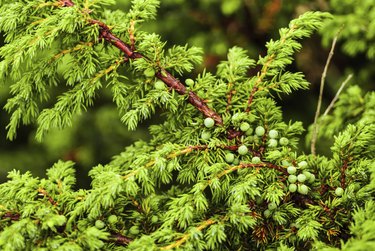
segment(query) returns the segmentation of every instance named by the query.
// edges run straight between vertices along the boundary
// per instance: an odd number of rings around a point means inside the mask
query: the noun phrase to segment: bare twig
[[[342,83],[340,87],[335,96],[325,111],[322,116],[324,117],[324,116],[328,115],[328,114],[333,107],[339,96],[342,91],[346,85],[352,77],[354,75],[350,74]]]
[[[318,135],[319,128],[319,124],[318,119],[320,115],[321,106],[325,82],[326,77],[328,69],[329,66],[334,53],[335,46],[338,38],[338,36],[342,29],[340,29],[334,38],[332,44],[331,49],[328,56],[321,79],[320,85],[320,89],[317,107],[314,119],[313,130],[311,142],[311,151],[312,155],[316,155],[316,143]]]

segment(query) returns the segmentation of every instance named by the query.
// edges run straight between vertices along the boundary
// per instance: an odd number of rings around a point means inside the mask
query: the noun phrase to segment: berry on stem
[[[225,159],[227,163],[232,163],[234,161],[235,157],[236,156],[232,153],[228,153],[225,155]]]
[[[273,210],[277,208],[277,204],[273,202],[272,202],[268,204],[268,208],[269,210]]]
[[[271,147],[277,147],[278,141],[275,139],[270,139],[268,142],[268,146]]]
[[[257,164],[261,163],[261,159],[257,156],[254,156],[252,159],[252,163]]]
[[[206,119],[205,117],[204,124],[207,128],[209,128],[213,127],[215,123],[214,119],[213,119],[209,117],[207,117]]]
[[[116,223],[118,219],[116,215],[110,215],[107,219],[108,223],[113,224],[115,224]]]
[[[149,78],[151,78],[155,76],[155,70],[152,68],[148,68],[144,71],[144,75]]]
[[[302,174],[299,174],[297,177],[298,181],[300,182],[304,182],[306,179],[307,178],[306,175]]]
[[[246,122],[242,122],[240,126],[240,130],[244,132],[245,132],[250,129],[250,124]]]
[[[129,233],[133,235],[135,235],[139,234],[140,230],[139,230],[138,226],[133,226],[129,229]]]
[[[265,128],[262,126],[258,126],[257,128],[256,126],[255,133],[256,135],[260,137],[264,135],[265,133]]]
[[[293,175],[289,175],[288,177],[288,181],[291,183],[295,183],[297,180],[297,176]]]
[[[276,130],[270,130],[269,133],[269,137],[272,139],[274,139],[278,137],[278,131]]]
[[[289,141],[287,138],[283,137],[282,136],[279,140],[280,145],[284,146],[288,145]]]
[[[254,128],[249,128],[245,133],[245,135],[250,136],[252,135],[254,130],[252,129]]]
[[[105,223],[101,220],[96,220],[95,223],[95,227],[99,229],[101,229],[105,227]]]
[[[300,168],[304,168],[307,167],[308,163],[306,161],[302,161],[298,163],[298,165]]]
[[[201,138],[204,140],[209,140],[211,137],[211,133],[208,131],[203,131],[201,134]]]
[[[237,150],[240,155],[246,155],[248,153],[248,149],[247,146],[243,145],[242,145],[237,149],[239,150]]]
[[[302,184],[303,185],[298,185],[298,192],[301,194],[305,195],[307,194],[309,189],[306,185]]]
[[[193,86],[194,84],[194,80],[193,80],[189,78],[185,80],[185,84],[189,86]]]
[[[289,188],[288,186],[289,191],[293,193],[297,191],[297,185],[292,183],[293,184],[289,184]]]
[[[340,187],[337,187],[335,190],[335,192],[336,196],[341,197],[343,195],[344,191],[344,189]]]
[[[293,166],[289,166],[287,169],[287,172],[290,174],[295,174],[297,170],[297,168]]]
[[[164,82],[163,82],[160,80],[159,80],[155,82],[154,86],[156,90],[164,90],[165,89],[165,85]]]

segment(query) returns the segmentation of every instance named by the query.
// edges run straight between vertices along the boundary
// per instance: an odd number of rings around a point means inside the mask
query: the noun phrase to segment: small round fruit
[[[235,157],[236,156],[232,153],[227,153],[225,156],[225,161],[228,163],[232,163],[234,161]]]
[[[252,135],[254,131],[253,128],[249,128],[245,133],[246,136],[251,136]]]
[[[149,78],[151,78],[155,76],[155,70],[152,68],[148,68],[144,71],[144,75]]]
[[[308,166],[308,163],[306,161],[302,161],[298,163],[298,165],[300,168],[304,168]]]
[[[273,139],[276,139],[278,136],[278,131],[276,130],[270,130],[269,133],[269,137]]]
[[[164,82],[163,82],[160,80],[159,80],[155,82],[154,86],[156,90],[165,90],[165,86]]]
[[[248,149],[247,146],[243,145],[242,145],[237,149],[239,150],[237,150],[240,155],[246,155],[248,153]]]
[[[308,182],[312,174],[311,173],[307,171],[303,171],[303,173],[306,177],[306,178]]]
[[[289,184],[289,188],[288,186],[289,191],[293,193],[297,191],[297,185],[295,184]]]
[[[271,210],[275,210],[277,208],[277,204],[273,202],[272,202],[268,204],[268,209]]]
[[[257,128],[256,126],[255,133],[256,135],[260,137],[264,135],[265,133],[265,128],[262,126],[258,126]]]
[[[295,174],[297,170],[297,168],[293,166],[289,166],[287,169],[287,172],[290,174]]]
[[[297,176],[293,175],[289,175],[288,177],[288,181],[291,183],[295,183],[297,180]]]
[[[298,181],[300,182],[304,182],[306,179],[306,175],[302,174],[299,174],[297,177]]]
[[[267,209],[264,211],[264,216],[267,218],[269,218],[271,215],[272,214],[271,210]]]
[[[306,195],[307,194],[309,189],[306,185],[302,184],[303,185],[299,185],[298,188],[298,192],[301,194]]]
[[[240,163],[239,158],[235,158],[232,164],[234,165],[238,165]]]
[[[211,137],[211,133],[208,131],[203,131],[201,134],[201,138],[204,140],[209,140]]]
[[[129,229],[129,233],[133,235],[138,235],[140,231],[138,227],[139,226],[133,226]]]
[[[337,187],[335,190],[335,192],[336,196],[341,197],[343,195],[344,191],[344,189],[340,187]]]
[[[95,223],[95,227],[99,229],[101,229],[105,227],[105,223],[101,220],[96,220]]]
[[[282,160],[282,165],[285,166],[289,166],[292,164],[290,162],[286,160]]]
[[[116,215],[110,215],[107,219],[108,223],[113,224],[117,223],[118,219]]]
[[[159,219],[158,216],[154,215],[151,217],[151,222],[155,224],[156,223],[157,223]]]
[[[214,126],[215,124],[215,123],[214,119],[213,119],[209,117],[207,117],[206,119],[205,117],[204,124],[207,128],[210,128]]]
[[[281,137],[279,140],[280,145],[284,146],[288,145],[289,141],[286,137]]]
[[[244,132],[245,132],[250,129],[250,124],[246,122],[242,122],[240,126],[240,130]]]
[[[315,176],[314,174],[310,173],[310,176],[308,180],[309,183],[313,183],[314,182],[316,177]]]
[[[185,80],[185,84],[189,86],[193,86],[194,84],[194,80],[193,80],[189,78]]]
[[[252,159],[252,163],[257,164],[261,163],[261,159],[257,156],[254,156]]]
[[[268,146],[271,147],[277,147],[278,143],[279,142],[275,139],[270,139],[268,142]]]

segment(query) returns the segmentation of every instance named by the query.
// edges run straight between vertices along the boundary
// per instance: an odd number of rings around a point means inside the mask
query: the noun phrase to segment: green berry
[[[315,180],[315,175],[311,173],[310,172],[310,176],[308,180],[309,183],[313,183]]]
[[[303,185],[299,185],[298,188],[298,192],[301,194],[306,195],[307,194],[309,189],[306,185],[302,184]]]
[[[272,202],[268,204],[268,209],[271,210],[275,210],[277,208],[277,204],[273,202]]]
[[[267,209],[264,211],[264,216],[267,218],[269,218],[271,215],[272,214],[271,210]]]
[[[232,153],[227,153],[225,156],[225,161],[228,163],[232,163],[234,161],[235,157],[236,156]]]
[[[116,215],[110,215],[107,219],[108,223],[113,224],[117,223],[118,219]]]
[[[297,191],[297,185],[295,184],[289,184],[289,188],[288,186],[289,191],[293,193]]]
[[[289,141],[287,138],[283,137],[282,136],[279,140],[280,145],[284,146],[288,145]]]
[[[289,166],[287,169],[287,172],[290,174],[295,174],[297,170],[297,168],[293,166]]]
[[[207,117],[206,119],[205,117],[204,124],[207,128],[209,128],[213,127],[215,123],[214,119],[213,119],[209,117]]]
[[[298,181],[300,182],[304,182],[306,179],[307,178],[306,175],[302,174],[299,174],[297,177]]]
[[[297,180],[297,176],[293,175],[289,175],[288,177],[288,181],[291,183],[295,183]]]
[[[201,134],[201,138],[204,140],[209,140],[211,137],[211,133],[208,131],[203,131]]]
[[[245,133],[246,136],[251,136],[252,135],[254,130],[252,129],[254,128],[249,128]]]
[[[278,141],[275,139],[270,139],[268,142],[268,146],[271,147],[277,147]]]
[[[151,217],[151,222],[155,224],[156,223],[157,223],[159,219],[158,216],[154,215]]]
[[[269,137],[273,139],[277,138],[278,136],[278,131],[276,130],[270,130],[269,133]]]
[[[238,165],[240,163],[239,158],[235,158],[232,164],[234,165]]]
[[[302,161],[298,163],[298,165],[300,168],[304,168],[308,166],[308,163],[306,161]]]
[[[335,190],[335,192],[336,196],[341,197],[343,195],[344,191],[344,189],[340,187],[337,187]]]
[[[256,127],[255,132],[256,135],[260,137],[264,135],[265,133],[265,128],[261,126],[257,126],[259,127]]]
[[[246,155],[248,152],[248,148],[246,147],[248,146],[242,145],[238,148],[238,153],[241,155]]]
[[[105,223],[101,220],[96,220],[95,223],[95,227],[99,229],[101,229],[105,227]]]
[[[306,177],[307,181],[309,180],[312,174],[311,173],[307,171],[303,171],[303,173]]]
[[[258,157],[256,156],[252,158],[252,163],[257,164],[261,163],[261,159]]]
[[[242,122],[240,126],[240,130],[244,132],[245,132],[250,129],[250,124],[246,122]]]
[[[290,162],[286,160],[282,160],[282,165],[285,166],[289,166],[292,164]]]
[[[144,75],[149,78],[151,78],[155,76],[155,70],[152,68],[148,68],[144,71]]]
[[[139,226],[133,226],[129,229],[129,233],[133,235],[138,235],[140,231],[138,227]]]
[[[193,80],[189,78],[185,80],[185,84],[189,86],[193,86],[194,84],[194,80]]]
[[[163,82],[160,80],[159,80],[155,82],[154,86],[156,90],[165,90],[165,86],[164,82]]]

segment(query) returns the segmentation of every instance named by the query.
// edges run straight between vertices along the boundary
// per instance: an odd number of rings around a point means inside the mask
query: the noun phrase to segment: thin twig
[[[322,100],[324,88],[325,81],[329,65],[334,54],[334,51],[338,36],[342,29],[340,29],[334,38],[332,44],[331,49],[328,56],[321,79],[320,85],[320,89],[317,107],[314,119],[313,130],[313,132],[311,142],[311,151],[312,155],[316,155],[316,144],[319,128],[319,124],[318,119],[320,115],[321,106],[322,104]]]
[[[339,96],[346,85],[352,77],[353,75],[351,74],[347,76],[347,77],[342,83],[340,87],[335,96],[327,108],[322,116],[324,117],[324,116],[328,115],[328,114],[333,107]]]

